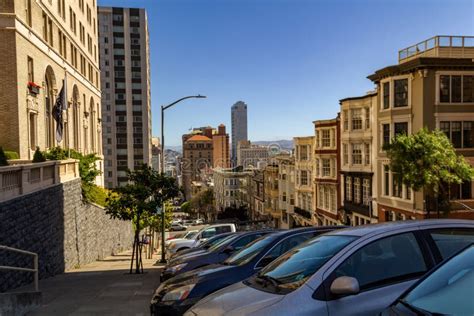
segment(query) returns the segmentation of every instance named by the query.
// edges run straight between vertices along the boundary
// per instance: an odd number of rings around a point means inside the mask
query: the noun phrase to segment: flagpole
[[[65,103],[66,113],[68,124],[67,126],[69,130],[70,124],[69,117],[69,113],[68,106],[69,108],[67,93],[67,69],[65,68],[64,67],[65,71],[64,87],[65,95],[64,93]],[[70,159],[70,150],[69,139],[68,142],[68,159]],[[69,137],[69,131],[66,133],[66,136]]]

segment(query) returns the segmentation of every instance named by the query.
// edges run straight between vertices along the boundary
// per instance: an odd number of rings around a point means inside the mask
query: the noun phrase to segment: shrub
[[[5,152],[4,152],[2,147],[0,147],[0,166],[8,166],[8,163],[7,158],[5,154]]]
[[[107,196],[109,191],[107,189],[100,187],[96,185],[84,185],[84,182],[82,188],[83,190],[83,194],[84,198],[88,201],[104,207],[106,206],[106,202]]]
[[[63,160],[68,159],[68,152],[60,147],[59,146],[51,149],[46,153],[46,158],[50,160]]]
[[[5,155],[8,160],[15,159],[19,159],[19,154],[17,152],[11,151],[4,151]]]
[[[35,163],[47,161],[46,160],[45,154],[41,151],[40,151],[39,147],[37,147],[34,154],[32,162]]]

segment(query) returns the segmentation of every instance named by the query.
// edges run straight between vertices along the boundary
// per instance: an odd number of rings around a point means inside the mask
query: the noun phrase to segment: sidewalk
[[[155,255],[153,260],[143,258],[144,274],[137,275],[129,274],[131,251],[118,255],[109,257],[103,260],[92,263],[73,271],[40,281],[39,288],[43,296],[42,307],[29,315],[149,315],[149,304],[154,291],[159,286],[159,277],[161,266],[155,265],[159,255]]]

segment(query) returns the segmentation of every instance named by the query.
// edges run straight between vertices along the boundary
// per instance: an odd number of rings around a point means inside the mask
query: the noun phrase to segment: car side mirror
[[[359,293],[360,289],[358,280],[355,278],[346,276],[342,276],[337,278],[331,283],[330,290],[332,294],[339,295],[353,295]]]

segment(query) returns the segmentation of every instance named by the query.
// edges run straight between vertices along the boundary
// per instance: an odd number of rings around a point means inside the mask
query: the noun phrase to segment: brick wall
[[[40,278],[46,278],[130,248],[133,240],[133,232],[130,223],[111,219],[101,207],[85,203],[81,199],[80,178],[38,192],[0,203],[0,245],[4,245],[34,252],[39,254]],[[32,282],[33,278],[32,273],[20,272],[10,272],[0,271],[0,292]],[[25,267],[32,267],[32,257],[0,251],[0,265],[9,265]]]

